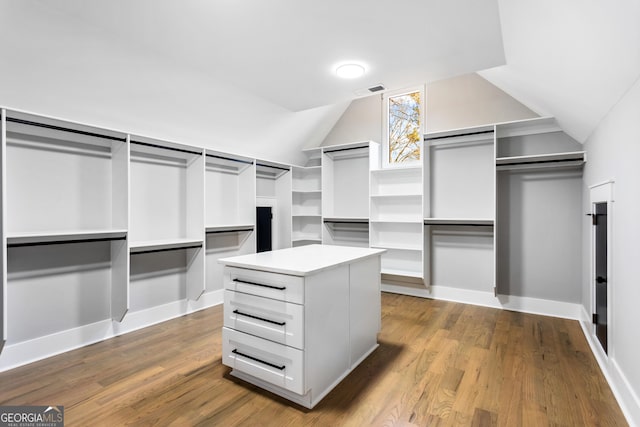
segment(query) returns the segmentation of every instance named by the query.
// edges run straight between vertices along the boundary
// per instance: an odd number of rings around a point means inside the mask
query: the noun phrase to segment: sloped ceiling
[[[563,1],[545,0],[530,1],[520,0],[499,0],[499,5],[506,60],[507,64],[483,71],[479,74],[541,115],[555,116],[563,130],[580,142],[584,142],[610,110],[640,76],[640,0],[623,0],[615,2],[608,2],[597,0],[567,0]]]

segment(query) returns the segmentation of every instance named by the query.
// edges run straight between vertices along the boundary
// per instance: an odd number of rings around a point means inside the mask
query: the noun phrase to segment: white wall
[[[622,394],[624,404],[636,423],[640,425],[640,356],[640,311],[637,306],[640,301],[640,192],[640,169],[637,162],[640,157],[640,79],[635,83],[599,125],[585,144],[588,156],[584,174],[584,212],[590,212],[588,186],[614,178],[613,208],[609,218],[612,222],[612,246],[609,251],[612,273],[608,281],[613,297],[611,302],[612,320],[609,331],[610,359],[608,365],[614,379],[621,390],[629,392]],[[591,293],[590,274],[590,250],[587,245],[583,252],[583,303],[587,312],[591,314],[590,297]],[[583,241],[589,246],[591,229],[586,218]]]
[[[233,85],[179,63],[170,64],[159,55],[141,47],[123,44],[98,28],[73,19],[42,2],[22,2],[1,1],[0,6],[0,39],[5,40],[1,54],[0,81],[0,105],[8,107],[158,138],[213,148],[239,154],[290,163],[301,163],[305,159],[300,152],[301,147],[319,145],[348,104],[329,106],[298,112],[291,112]]]
[[[427,124],[427,132],[433,132],[536,117],[537,114],[477,74],[473,73],[427,84],[426,102]],[[381,95],[371,95],[371,96],[354,100],[322,142],[322,146],[367,140],[382,142],[382,120],[383,108]]]

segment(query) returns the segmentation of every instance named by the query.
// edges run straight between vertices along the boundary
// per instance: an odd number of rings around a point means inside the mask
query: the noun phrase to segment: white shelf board
[[[578,151],[576,152],[552,153],[546,154],[508,157],[501,157],[496,159],[496,166],[497,170],[539,169],[541,168],[568,167],[580,167],[585,163],[586,155],[585,151]]]
[[[496,124],[497,137],[500,138],[516,136],[529,135],[544,133],[557,132],[562,130],[553,117],[539,117],[537,118],[520,120],[516,121],[500,123]]]
[[[116,239],[125,238],[127,234],[127,230],[121,229],[113,229],[111,230],[84,230],[41,232],[22,232],[8,233],[7,238],[7,245],[37,244],[41,243],[64,242],[103,239]]]
[[[482,218],[484,219],[476,218],[424,218],[424,225],[460,225],[483,226],[490,226],[494,225],[494,220],[490,219]]]
[[[494,137],[494,125],[487,125],[483,126],[471,127],[428,133],[424,134],[424,140],[429,143],[429,146],[434,146],[448,144],[459,144],[490,140],[493,141]]]
[[[307,241],[321,242],[322,240],[321,236],[319,236],[315,234],[307,234],[293,233],[292,236],[292,242]]]
[[[369,156],[369,149],[370,141],[365,141],[363,142],[357,142],[335,145],[322,147],[324,154],[333,159],[338,159],[357,158]]]
[[[423,219],[411,220],[388,220],[372,219],[369,221],[373,224],[395,224],[393,223],[400,224],[417,224],[422,225],[423,223]]]
[[[293,188],[292,193],[307,194],[321,194],[322,192],[322,190],[300,190],[294,189]]]
[[[206,168],[210,170],[239,174],[249,167],[253,165],[254,161],[251,159],[239,156],[235,156],[225,153],[207,150],[205,152]]]
[[[412,166],[410,167],[396,167],[390,168],[372,169],[371,172],[373,174],[388,174],[413,173],[417,173],[422,170],[422,166]]]
[[[293,212],[292,217],[304,217],[319,218],[323,216],[320,214],[307,214],[301,213],[303,214],[298,213],[294,213]]]
[[[207,233],[233,231],[251,231],[256,227],[252,224],[229,224],[227,225],[214,225],[206,226],[205,230]]]
[[[371,199],[386,198],[419,198],[423,197],[421,193],[398,193],[394,194],[374,194],[370,195]]]
[[[399,245],[379,243],[373,243],[369,245],[372,248],[382,249],[399,250],[417,252],[422,252],[423,248],[420,246],[416,245],[412,246],[406,245]]]
[[[414,270],[404,270],[396,269],[382,268],[381,270],[381,274],[409,277],[415,278],[422,279],[422,273]]]
[[[203,239],[176,238],[178,239],[169,239],[146,241],[130,242],[130,253],[136,253],[154,251],[162,250],[177,249],[194,246],[203,246]]]

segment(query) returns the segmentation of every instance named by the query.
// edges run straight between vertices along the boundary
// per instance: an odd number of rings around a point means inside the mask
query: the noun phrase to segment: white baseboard
[[[415,288],[398,285],[382,283],[382,291],[420,297],[442,300],[515,311],[577,320],[581,319],[581,305],[579,304],[534,298],[502,295],[495,296],[490,292],[440,286],[432,286],[428,288]]]
[[[607,381],[627,421],[631,427],[635,427],[640,426],[640,400],[615,359],[607,356],[597,339],[594,332],[591,317],[582,305],[580,324],[586,339],[599,365],[601,370]]]
[[[107,339],[175,318],[223,303],[223,290],[216,290],[202,295],[198,301],[190,301],[182,300],[140,311],[127,313],[122,322],[116,322],[110,319],[105,320],[26,341],[13,344],[6,344],[0,355],[0,372],[8,370]]]

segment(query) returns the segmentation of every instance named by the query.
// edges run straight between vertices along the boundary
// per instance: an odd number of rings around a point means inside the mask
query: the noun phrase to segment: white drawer
[[[296,276],[232,267],[225,266],[224,273],[224,278],[225,288],[231,290],[265,297],[279,300],[293,302],[299,304],[303,304],[304,298],[304,278]]]
[[[304,349],[304,309],[302,305],[231,291],[225,289],[224,300],[224,326],[263,338],[300,349]]]
[[[222,364],[303,396],[306,392],[303,375],[303,351],[287,346],[266,340],[247,334],[223,327],[222,334]]]

